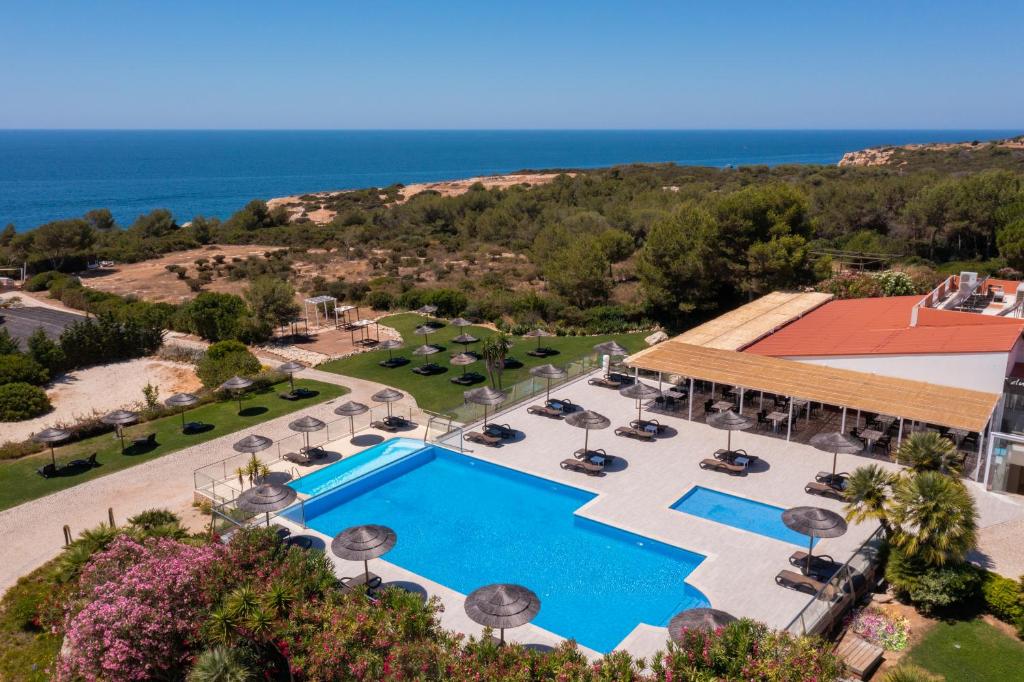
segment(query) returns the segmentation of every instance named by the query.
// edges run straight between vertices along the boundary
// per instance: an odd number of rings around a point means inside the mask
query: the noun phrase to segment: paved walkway
[[[56,556],[63,545],[62,527],[67,523],[74,534],[106,522],[108,508],[113,508],[116,522],[124,523],[125,519],[146,509],[167,508],[181,513],[189,511],[193,496],[193,470],[232,455],[231,445],[241,437],[241,432],[235,432],[112,474],[104,476],[0,512],[0,545],[3,549],[4,561],[0,563],[0,594],[23,575]],[[370,396],[385,386],[377,383],[312,369],[303,370],[301,377],[348,387],[352,393],[299,411],[326,420],[338,419],[331,411],[337,402],[353,400],[371,404]],[[253,430],[276,440],[293,434],[286,425],[296,417],[294,412],[262,423]],[[407,409],[416,405],[410,396],[397,406]]]

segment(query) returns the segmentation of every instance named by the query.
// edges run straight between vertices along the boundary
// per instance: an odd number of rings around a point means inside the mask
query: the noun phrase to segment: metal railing
[[[821,634],[827,632],[855,604],[859,597],[870,589],[875,580],[875,571],[879,564],[879,557],[884,540],[882,527],[879,527],[851,556],[823,587],[819,590],[786,627],[786,630],[795,635]]]

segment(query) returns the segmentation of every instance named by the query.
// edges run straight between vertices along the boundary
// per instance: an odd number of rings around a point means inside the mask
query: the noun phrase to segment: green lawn
[[[423,337],[415,334],[414,329],[428,321],[425,317],[410,312],[382,318],[381,323],[394,328],[402,335],[407,347],[393,352],[397,356],[404,356],[412,360],[411,364],[391,369],[382,367],[377,363],[387,357],[387,351],[373,351],[319,365],[319,369],[383,383],[408,392],[414,397],[421,408],[441,413],[447,412],[463,403],[462,395],[466,388],[452,383],[448,380],[462,371],[462,367],[448,367],[448,359],[451,354],[461,352],[462,346],[451,343],[451,339],[464,331],[482,340],[494,333],[487,328],[472,326],[462,330],[448,325],[428,337],[431,344],[443,346],[445,350],[430,357],[436,363],[449,368],[449,372],[427,377],[414,374],[410,368],[422,363],[422,358],[411,356],[410,351],[424,343]],[[501,383],[506,387],[529,377],[528,370],[532,367],[549,362],[556,365],[563,365],[591,354],[593,345],[613,339],[634,353],[644,347],[643,337],[648,333],[635,333],[582,337],[567,336],[542,338],[542,345],[558,350],[560,354],[544,359],[531,357],[525,353],[536,346],[536,339],[515,338],[511,356],[524,364],[522,368],[505,370]],[[481,361],[465,368],[486,375],[485,364]],[[479,349],[482,343],[470,344],[470,350]]]
[[[1024,643],[1007,635],[980,619],[936,624],[908,654],[905,659],[937,674],[944,675],[947,682],[973,682],[983,680],[987,682],[1009,682],[1024,679]]]
[[[99,467],[71,475],[43,478],[36,473],[37,469],[50,461],[50,450],[19,459],[0,461],[0,510],[70,487],[85,481],[143,463],[177,450],[243,429],[268,420],[344,394],[348,390],[337,385],[308,380],[296,380],[295,384],[317,392],[317,396],[295,401],[282,400],[278,397],[280,386],[247,395],[242,402],[243,412],[239,415],[237,401],[205,404],[187,412],[186,419],[214,425],[213,429],[190,435],[182,435],[180,416],[170,416],[126,428],[126,438],[156,432],[158,447],[138,454],[121,454],[119,441],[109,433],[76,442],[56,449],[57,465],[98,452]]]

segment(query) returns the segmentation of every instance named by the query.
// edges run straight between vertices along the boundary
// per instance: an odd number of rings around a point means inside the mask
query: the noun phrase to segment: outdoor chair
[[[817,577],[821,577],[826,576],[831,577],[842,566],[829,555],[811,555],[811,574]],[[801,570],[802,574],[806,569],[808,556],[806,551],[798,550],[791,554],[789,561],[791,565]]]
[[[552,348],[548,347],[541,347],[530,351],[526,353],[528,356],[540,358],[545,358],[557,354],[558,351]]]
[[[299,452],[289,452],[283,455],[283,459],[292,463],[306,465],[310,463],[311,459],[308,454]]]
[[[395,432],[399,429],[395,424],[390,424],[383,420],[378,420],[371,423],[371,427],[380,430],[388,432]]]
[[[411,422],[405,418],[397,415],[392,415],[384,418],[384,423],[391,425],[395,427],[403,427],[411,424]]]
[[[618,389],[622,387],[623,383],[620,381],[611,377],[610,375],[600,377],[596,377],[588,379],[588,384],[592,386],[597,386],[609,388]]]
[[[528,415],[529,414],[539,415],[554,418],[560,418],[564,415],[561,411],[544,405],[533,405],[527,408]]]
[[[372,599],[376,599],[376,594],[375,590],[380,587],[382,580],[379,576],[373,576],[369,582],[363,581],[363,576],[355,577],[346,576],[339,578],[338,582],[343,592],[352,593],[364,593]]]
[[[718,412],[714,407],[714,399],[707,399],[704,404],[704,410],[705,414],[710,414]]]
[[[291,401],[299,399],[299,395],[294,391],[284,392],[279,394],[279,398]]]
[[[489,446],[494,446],[500,444],[502,439],[499,437],[491,436],[481,432],[475,431],[465,434],[465,439],[471,442]]]
[[[546,401],[546,405],[551,408],[558,410],[563,413],[575,412],[576,406],[570,399],[559,399],[550,399]]]
[[[814,481],[806,484],[804,489],[806,493],[834,499],[842,501],[844,498],[842,492],[831,485],[824,483]]]
[[[485,434],[503,439],[511,439],[515,437],[517,431],[507,424],[499,424],[491,423],[486,426],[484,430]]]
[[[615,429],[614,434],[618,436],[622,436],[634,438],[645,441],[653,441],[655,436],[655,432],[637,428],[630,426],[620,426]]]
[[[422,376],[429,376],[443,372],[445,369],[435,363],[429,363],[427,364],[418,366],[412,369],[413,372]]]
[[[662,424],[656,420],[652,419],[651,420],[637,419],[630,422],[630,427],[637,429],[649,431],[653,430],[656,433],[663,433],[667,428],[667,426]]]
[[[700,469],[713,470],[734,475],[746,475],[747,470],[745,465],[734,464],[724,461],[712,458],[705,458],[699,464]]]
[[[138,448],[143,447],[155,447],[157,444],[157,435],[154,431],[144,436],[138,437],[132,439],[132,447]]]
[[[759,429],[763,426],[767,428],[771,428],[771,421],[767,419],[768,410],[762,410],[757,413],[757,423],[756,428]]]
[[[888,455],[890,454],[892,437],[886,433],[873,443],[873,447],[874,447]],[[955,441],[951,441],[955,444]]]
[[[814,595],[825,589],[823,596],[831,600],[835,594],[835,589],[811,577],[789,570],[782,570],[777,575],[775,579],[776,583],[781,586]]]
[[[560,463],[560,467],[565,470],[569,470],[594,476],[603,474],[604,465],[596,464],[590,461],[573,459],[565,459]]]
[[[37,469],[37,474],[44,478],[49,478],[56,475],[57,471],[56,467],[51,463],[49,463]]]
[[[97,459],[98,453],[94,452],[88,458],[82,459],[76,459],[69,462],[66,466],[66,468],[81,469],[87,470],[99,466]]]

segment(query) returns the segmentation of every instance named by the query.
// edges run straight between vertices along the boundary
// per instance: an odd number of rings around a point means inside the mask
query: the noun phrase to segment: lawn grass
[[[316,392],[315,396],[290,402],[279,398],[280,386],[248,394],[242,400],[242,415],[238,411],[238,402],[233,400],[202,405],[186,412],[186,420],[212,424],[214,428],[187,436],[181,432],[181,418],[176,415],[126,427],[126,439],[156,432],[158,445],[154,448],[137,454],[121,454],[119,440],[109,433],[82,440],[56,449],[57,465],[97,452],[100,466],[69,475],[44,478],[35,473],[37,469],[50,462],[49,450],[19,459],[0,461],[0,510],[154,459],[180,449],[219,437],[344,394],[348,390],[343,387],[310,380],[297,379],[295,384]]]
[[[1007,635],[980,618],[971,621],[939,622],[925,634],[923,639],[909,651],[905,659],[937,674],[943,675],[948,682],[973,682],[983,680],[987,682],[1012,682],[1024,679],[1024,643]]]
[[[371,351],[320,365],[319,369],[382,383],[410,393],[421,408],[445,414],[463,403],[463,392],[469,388],[451,383],[448,379],[462,372],[462,367],[449,367],[448,362],[450,355],[461,352],[462,346],[451,343],[451,339],[463,332],[468,333],[482,341],[495,332],[483,327],[473,326],[461,329],[447,325],[429,336],[429,343],[443,347],[445,351],[432,355],[429,359],[444,367],[448,367],[448,371],[434,376],[421,376],[413,373],[411,368],[423,363],[423,358],[411,356],[411,350],[423,344],[424,338],[414,333],[415,328],[427,322],[427,318],[411,312],[384,317],[380,323],[398,330],[407,346],[393,353],[397,356],[404,356],[411,360],[410,364],[391,369],[380,367],[379,361],[387,358],[387,351]],[[534,358],[525,353],[537,346],[534,339],[516,338],[510,356],[524,364],[521,368],[506,370],[502,376],[502,385],[506,387],[528,378],[530,367],[548,363],[562,366],[591,354],[594,345],[613,339],[632,352],[639,350],[645,346],[643,338],[648,333],[634,333],[596,336],[562,336],[541,339],[542,345],[558,350],[560,354],[545,358]],[[481,361],[465,368],[486,375],[485,363]],[[479,350],[481,343],[469,345],[470,350]]]

